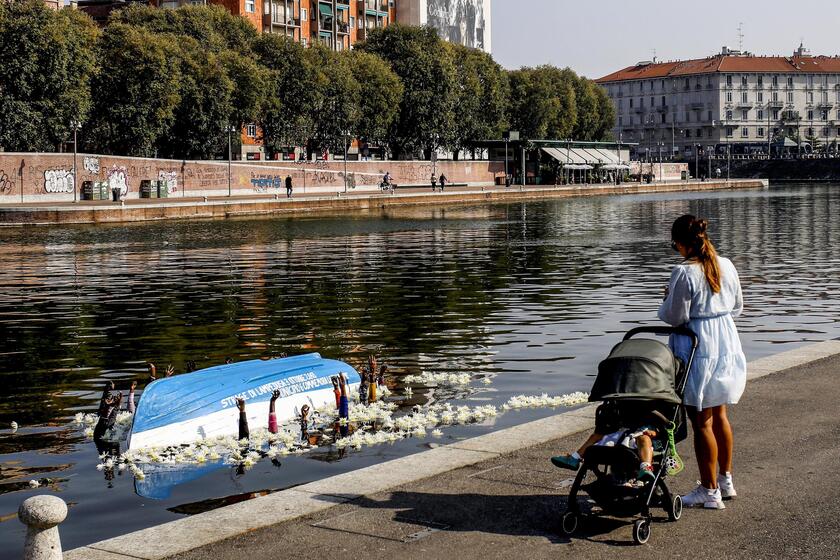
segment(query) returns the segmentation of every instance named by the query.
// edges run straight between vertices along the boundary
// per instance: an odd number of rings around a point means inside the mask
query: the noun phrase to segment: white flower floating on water
[[[313,420],[316,428],[322,431],[338,422],[342,427],[349,424],[356,427],[356,431],[348,437],[334,441],[335,448],[340,450],[348,448],[358,450],[363,447],[395,442],[410,437],[424,438],[430,431],[433,437],[442,437],[441,426],[482,423],[497,416],[500,412],[494,405],[487,405],[474,407],[437,403],[422,408],[417,406],[412,413],[395,417],[397,404],[380,400],[369,405],[355,403],[351,409],[349,421],[338,418],[334,404],[317,410]],[[150,448],[126,452],[118,457],[102,455],[97,469],[101,471],[128,470],[138,481],[146,478],[140,465],[201,465],[210,462],[222,462],[249,470],[263,458],[275,459],[279,457],[307,452],[313,448],[299,440],[296,431],[297,423],[288,423],[275,435],[264,429],[252,430],[250,440],[239,440],[231,436],[212,438],[180,446],[165,448]],[[586,393],[579,392],[552,397],[546,394],[535,396],[520,395],[513,397],[500,408],[504,410],[528,408],[572,406],[586,402],[589,398]],[[106,432],[106,438],[118,441],[126,438],[132,419],[130,413],[121,412],[113,429]],[[74,420],[77,426],[84,429],[86,436],[92,437],[93,427],[98,419],[97,414],[77,414]],[[410,396],[410,387],[405,392]]]
[[[436,373],[424,372],[418,375],[410,375],[402,377],[402,381],[406,383],[416,383],[426,385],[445,385],[462,386],[467,385],[473,380],[469,374],[458,374]]]
[[[505,410],[528,408],[544,408],[569,407],[588,402],[589,394],[584,392],[577,392],[553,397],[545,394],[538,396],[531,396],[521,395],[510,398],[506,404],[501,407]]]

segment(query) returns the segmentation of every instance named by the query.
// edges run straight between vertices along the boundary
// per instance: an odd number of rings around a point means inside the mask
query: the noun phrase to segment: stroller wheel
[[[671,502],[666,508],[666,513],[667,511],[669,521],[674,522],[680,519],[682,512],[683,507],[681,495],[677,494],[672,497]]]
[[[571,536],[577,530],[579,523],[579,513],[572,511],[566,511],[562,517],[561,522],[561,529],[563,533],[567,536]]]
[[[640,545],[648,542],[651,532],[651,523],[649,519],[641,519],[635,521],[633,527],[633,539],[635,543]]]

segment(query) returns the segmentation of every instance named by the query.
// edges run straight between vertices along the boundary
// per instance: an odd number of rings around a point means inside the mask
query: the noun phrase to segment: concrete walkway
[[[339,214],[376,211],[397,207],[438,205],[447,206],[500,202],[513,202],[573,197],[671,192],[731,190],[768,187],[767,180],[733,180],[729,181],[641,183],[546,186],[515,186],[508,188],[498,186],[476,187],[448,187],[445,192],[432,193],[431,189],[402,188],[391,194],[361,189],[347,193],[335,192],[302,193],[297,189],[292,199],[286,199],[284,191],[274,194],[234,194],[234,196],[190,197],[175,196],[163,199],[132,199],[117,203],[107,201],[0,203],[0,226],[111,223],[164,220],[169,219],[224,219],[243,216],[268,215],[302,216]]]
[[[308,558],[398,558],[402,559],[455,558],[641,558],[708,558],[712,559],[793,558],[837,558],[840,547],[840,467],[840,416],[836,413],[840,395],[840,355],[749,383],[744,401],[731,411],[736,434],[736,485],[740,495],[722,511],[686,510],[679,523],[655,522],[650,542],[644,550],[632,546],[630,526],[620,520],[590,520],[577,539],[560,538],[556,525],[564,504],[569,473],[553,468],[546,458],[560,451],[573,449],[584,436],[580,434],[532,447],[385,492],[373,494],[301,519],[254,532],[177,556],[183,560],[299,557]],[[681,445],[681,453],[689,469],[671,482],[676,491],[691,491],[697,474],[689,441]]]
[[[840,417],[835,412],[840,394],[840,340],[807,346],[751,362],[746,397],[731,412],[736,431],[736,484],[741,495],[724,511],[686,511],[679,524],[655,523],[647,550],[632,547],[630,528],[624,521],[594,519],[571,541],[560,537],[557,525],[572,473],[552,468],[547,457],[576,447],[592,425],[593,405],[558,415],[323,480],[69,551],[66,560],[184,559],[273,558],[293,555],[360,558],[497,558],[523,554],[528,558],[546,558],[564,554],[585,558],[634,558],[655,552],[655,557],[732,558],[835,558],[840,542],[837,521],[840,511],[840,471],[836,468],[840,450]],[[689,440],[679,447],[689,469],[670,483],[677,492],[691,491],[697,475]]]

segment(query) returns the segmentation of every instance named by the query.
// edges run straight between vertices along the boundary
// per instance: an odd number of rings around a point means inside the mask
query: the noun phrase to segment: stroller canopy
[[[651,339],[636,338],[624,341],[615,346],[608,357],[599,364],[598,373],[589,398],[590,402],[615,399],[656,400],[680,405],[682,400],[675,390],[676,379],[682,364],[665,344]]]

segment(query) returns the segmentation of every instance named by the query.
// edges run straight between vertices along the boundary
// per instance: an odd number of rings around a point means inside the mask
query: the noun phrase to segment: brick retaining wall
[[[0,153],[0,204],[16,202],[52,202],[73,201],[73,188],[80,192],[83,181],[109,181],[109,185],[125,185],[128,198],[139,198],[140,181],[167,179],[173,188],[170,197],[207,196],[228,194],[228,163],[215,161],[186,161],[83,154],[77,154],[78,182],[73,185],[73,154],[35,153]],[[231,192],[237,195],[284,191],[284,178],[291,174],[296,192],[333,193],[345,190],[345,163],[340,161],[298,163],[279,161],[261,162],[234,162],[231,167]],[[347,162],[348,180],[351,190],[375,190],[385,172],[389,171],[398,185],[429,183],[433,168],[432,163],[423,161],[371,161],[367,162]],[[438,161],[434,169],[437,175],[444,173],[451,182],[477,185],[492,185],[497,173],[503,173],[503,162],[467,161]]]

